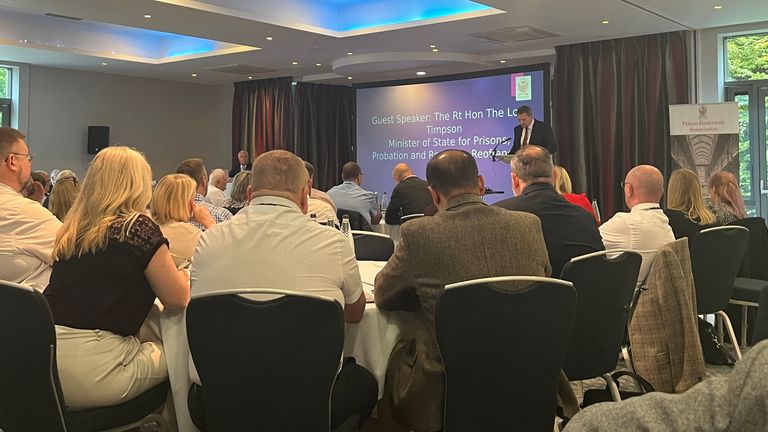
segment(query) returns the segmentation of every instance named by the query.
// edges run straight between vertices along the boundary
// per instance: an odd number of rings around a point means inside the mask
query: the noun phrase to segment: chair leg
[[[724,339],[723,326],[722,318],[717,314],[719,313],[715,313],[714,317],[715,319],[715,324],[718,341],[718,342],[722,344]]]
[[[615,381],[611,375],[606,373],[601,376],[605,380],[614,401],[619,402],[622,400],[620,394],[618,387]]]
[[[725,324],[727,330],[737,356],[737,360],[741,360],[742,358],[741,350],[738,343],[736,339],[735,333],[730,320],[727,315],[724,311],[721,310],[716,312],[716,313],[721,319]]]
[[[748,316],[748,306],[742,304],[741,329],[741,347],[745,349],[747,345],[746,342],[747,338],[748,322],[747,324]]]
[[[633,372],[635,372],[635,370],[631,357],[629,350],[630,348],[625,345],[623,346],[622,347],[622,355],[624,359],[625,365],[626,368]]]

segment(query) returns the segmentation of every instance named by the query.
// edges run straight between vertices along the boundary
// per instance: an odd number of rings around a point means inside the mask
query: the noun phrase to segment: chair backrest
[[[205,410],[206,425],[209,432],[243,430],[330,431],[330,396],[342,355],[344,332],[342,308],[337,302],[319,297],[269,290],[238,290],[214,292],[193,297],[186,311],[186,323],[190,351],[201,380]],[[279,297],[263,301],[253,300],[237,294],[275,294]]]
[[[0,429],[7,432],[18,431],[66,431],[63,409],[63,398],[60,387],[56,362],[56,336],[52,316],[46,300],[40,292],[28,287],[7,282],[0,281],[0,372]]]
[[[763,280],[768,280],[768,266],[764,264],[768,261],[768,228],[765,220],[761,217],[749,217],[751,218],[738,219],[730,223],[730,225],[746,227],[750,232],[748,246],[742,262],[737,276]]]
[[[477,430],[551,430],[554,421],[558,380],[572,332],[576,301],[576,293],[571,283],[555,279],[535,277],[502,277],[475,280],[449,285],[438,299],[435,314],[436,335],[446,373],[445,432]],[[502,283],[533,284],[521,289],[500,288]]]
[[[401,225],[409,221],[420,218],[425,216],[426,215],[422,213],[418,213],[416,214],[411,214],[403,216],[400,219],[400,223]]]
[[[343,209],[337,209],[337,217],[340,223],[343,219],[344,215],[347,215],[349,217],[351,229],[355,230],[372,231],[373,230],[370,224],[361,213],[353,210]]]
[[[749,241],[749,229],[738,226],[724,226],[702,230],[692,241],[690,250],[692,270],[696,292],[697,308],[700,314],[714,313],[727,307],[732,294],[734,282]]]
[[[581,380],[596,377],[614,370],[616,365],[626,327],[629,310],[643,257],[637,251],[625,250],[617,256],[609,257],[620,251],[612,250],[598,252],[574,258],[564,266],[561,278],[572,282],[578,296],[573,336],[568,351],[563,369],[570,380]]]
[[[394,243],[389,235],[374,232],[354,230],[352,231],[355,249],[356,260],[379,261],[387,261],[394,252]]]

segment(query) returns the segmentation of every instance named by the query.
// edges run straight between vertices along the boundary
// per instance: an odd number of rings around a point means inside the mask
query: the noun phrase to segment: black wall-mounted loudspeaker
[[[89,126],[88,131],[87,154],[96,154],[101,150],[109,146],[109,134],[110,128],[107,126]]]

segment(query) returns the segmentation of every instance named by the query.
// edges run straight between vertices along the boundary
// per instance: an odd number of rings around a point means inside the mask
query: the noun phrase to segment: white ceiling
[[[430,76],[506,67],[551,58],[557,45],[672,31],[768,21],[766,0],[723,0],[720,11],[713,8],[716,1],[688,0],[546,0],[535,2],[504,0],[482,0],[483,4],[504,12],[452,21],[440,20],[348,33],[334,33],[304,25],[292,15],[279,15],[283,1],[260,1],[273,9],[243,11],[226,7],[245,3],[241,0],[0,0],[0,60],[46,66],[215,85],[268,77],[291,76],[304,80],[335,84],[346,84],[413,78],[416,70],[426,70]],[[217,46],[241,45],[247,48],[233,48],[204,56],[183,57],[159,64],[141,62],[121,54],[131,42],[125,36],[136,32],[125,27],[151,30],[213,40]],[[531,26],[560,35],[540,40],[500,44],[477,38],[471,34],[518,26]],[[232,74],[209,70],[226,65],[244,65],[264,69],[268,72]],[[46,13],[82,18],[78,21],[47,17]],[[432,52],[429,44],[435,44],[440,52]],[[290,4],[301,4],[300,0],[291,0]],[[333,0],[332,4],[338,5],[346,2]]]

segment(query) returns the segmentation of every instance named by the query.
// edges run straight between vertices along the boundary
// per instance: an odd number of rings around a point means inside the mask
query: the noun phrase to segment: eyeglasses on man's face
[[[27,154],[15,152],[10,152],[6,160],[7,161],[10,156],[13,155],[18,156],[22,156],[26,158],[27,160],[31,162],[35,157],[36,155],[33,153],[25,153]]]

